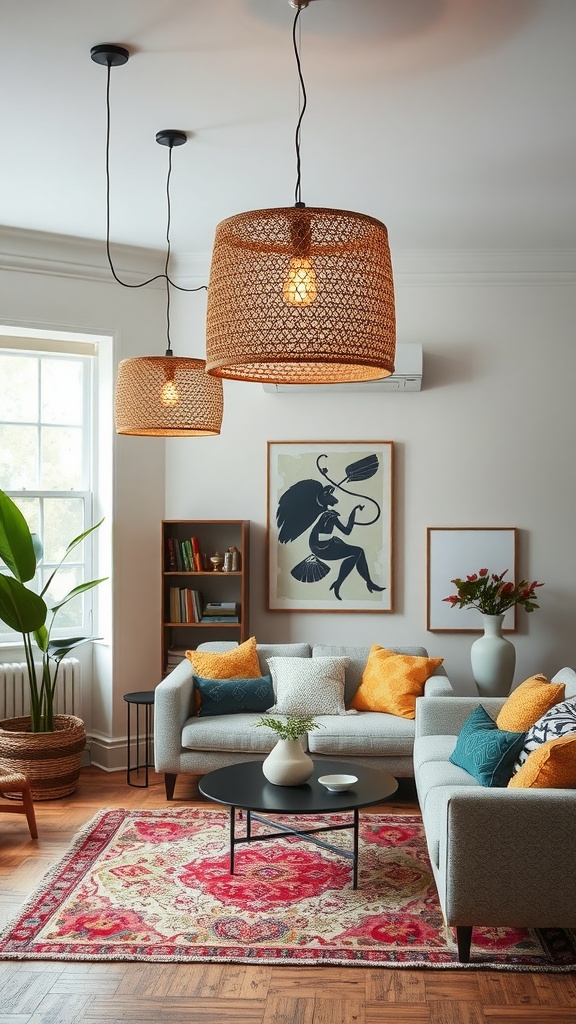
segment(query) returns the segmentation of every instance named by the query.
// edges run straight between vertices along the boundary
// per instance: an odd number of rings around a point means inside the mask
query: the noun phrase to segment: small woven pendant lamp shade
[[[122,434],[152,436],[198,436],[219,434],[223,412],[223,396],[222,381],[207,375],[204,360],[171,356],[146,356],[121,360],[118,371],[115,398],[116,432]]]
[[[206,367],[209,374],[225,378],[274,383],[311,384],[371,380],[389,376],[394,370],[395,340],[395,316],[392,268],[386,226],[370,216],[346,211],[301,206],[246,212],[226,219],[217,226],[208,289],[206,337]]]

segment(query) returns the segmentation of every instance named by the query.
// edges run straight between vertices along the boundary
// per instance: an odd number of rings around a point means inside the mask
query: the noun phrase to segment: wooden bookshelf
[[[162,525],[162,557],[161,580],[162,634],[161,663],[162,675],[166,675],[178,662],[186,649],[194,649],[202,642],[216,640],[245,641],[249,635],[249,520],[196,520],[163,520]],[[206,605],[221,605],[224,603],[233,614],[205,616]],[[215,570],[209,559],[218,553],[224,558],[228,551],[226,565],[234,564],[234,568]]]

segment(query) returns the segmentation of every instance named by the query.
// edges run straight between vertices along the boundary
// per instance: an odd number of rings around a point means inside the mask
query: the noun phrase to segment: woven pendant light
[[[296,33],[299,17],[308,0],[290,0],[297,9],[293,25],[293,43],[303,100],[295,137],[297,175],[294,207],[245,212],[224,220],[217,226],[208,288],[206,335],[206,369],[217,377],[270,383],[317,384],[381,379],[394,372],[395,340],[395,315],[393,277],[387,230],[383,223],[367,215],[340,210],[306,207],[301,200],[300,131],[307,100]]]
[[[386,228],[380,221],[362,214],[330,209],[289,207],[248,212],[226,219],[217,226],[208,290],[206,349],[207,372],[226,378],[265,382],[310,384],[379,379],[394,372],[395,316],[392,268]],[[294,240],[307,235],[306,251]]]
[[[110,248],[110,183],[109,160],[110,138],[110,68],[126,64],[129,58],[129,50],[116,44],[103,43],[91,48],[91,60],[107,67],[106,192],[107,196],[106,249],[110,269],[115,280],[125,288],[144,287],[159,279],[163,279],[166,287],[166,351],[164,356],[148,356],[126,359],[120,362],[115,389],[115,410],[116,432],[120,434],[143,436],[203,436],[220,434],[223,411],[223,395],[222,382],[207,374],[205,362],[198,359],[174,356],[171,348],[170,327],[171,288],[193,293],[204,288],[185,288],[176,284],[169,275],[171,210],[170,189],[173,147],[185,145],[187,133],[173,129],[166,129],[155,134],[157,143],[168,148],[169,154],[166,186],[167,216],[166,238],[167,244],[164,272],[138,284],[122,281],[114,268]]]
[[[204,360],[171,356],[145,356],[121,361],[118,370],[115,397],[116,433],[143,436],[203,436],[219,434],[223,412],[222,381],[207,375]]]

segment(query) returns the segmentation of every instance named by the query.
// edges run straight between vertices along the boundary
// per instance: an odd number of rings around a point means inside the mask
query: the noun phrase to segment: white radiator
[[[0,719],[24,716],[30,713],[28,678],[26,663],[0,663]],[[60,664],[54,702],[54,711],[58,714],[71,714],[81,717],[81,696],[80,677],[81,669],[79,660],[75,658],[64,658]],[[41,665],[37,664],[37,676],[40,681]]]

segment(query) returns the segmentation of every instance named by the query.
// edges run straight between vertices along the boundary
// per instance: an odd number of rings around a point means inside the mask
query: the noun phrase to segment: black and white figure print
[[[268,442],[268,526],[269,610],[344,611],[392,611],[392,442]]]

